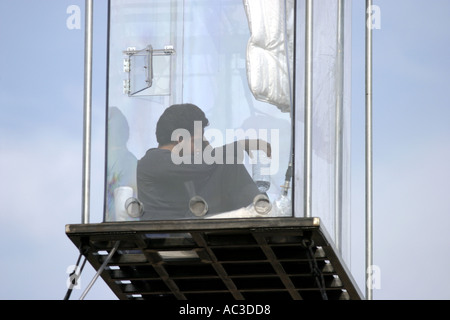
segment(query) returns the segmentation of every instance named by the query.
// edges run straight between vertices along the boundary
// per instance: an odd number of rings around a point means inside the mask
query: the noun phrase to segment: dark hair
[[[179,129],[185,129],[189,131],[192,136],[194,133],[194,121],[202,121],[202,128],[208,126],[209,122],[204,113],[200,108],[193,104],[186,103],[184,104],[174,104],[166,109],[158,120],[156,128],[156,134],[157,142],[161,145],[163,145],[171,143],[171,137],[174,130]]]

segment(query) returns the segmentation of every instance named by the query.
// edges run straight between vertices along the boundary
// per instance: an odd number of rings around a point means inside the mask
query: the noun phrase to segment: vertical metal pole
[[[366,67],[365,71],[366,75],[366,93],[365,97],[366,109],[366,178],[366,299],[371,301],[373,292],[372,287],[372,280],[373,252],[373,227],[372,222],[373,218],[372,211],[373,208],[372,203],[373,200],[372,195],[372,0],[366,0],[366,38],[365,42],[366,58]]]
[[[304,156],[304,217],[312,217],[312,159],[312,68],[313,60],[312,58],[313,48],[312,44],[313,40],[313,33],[312,35],[313,27],[312,23],[313,21],[313,5],[312,0],[306,0],[305,15],[306,15],[305,20],[305,109]]]
[[[82,223],[85,224],[89,223],[90,190],[90,169],[91,147],[91,111],[92,89],[92,62],[93,16],[93,0],[85,0],[85,45],[84,68],[84,113],[83,136],[83,168],[82,191]]]
[[[344,4],[345,0],[338,0],[337,15],[337,47],[336,88],[336,103],[335,126],[335,208],[335,244],[337,249],[341,252],[342,228],[342,209],[343,165],[343,93],[344,87],[343,85],[344,79]]]

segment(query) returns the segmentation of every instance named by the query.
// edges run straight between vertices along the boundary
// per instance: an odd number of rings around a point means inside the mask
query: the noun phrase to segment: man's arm
[[[271,157],[271,147],[270,143],[266,142],[265,140],[259,139],[244,139],[246,140],[242,140],[238,141],[238,142],[251,158],[252,156],[251,151],[259,150],[260,151],[264,151],[269,158]]]

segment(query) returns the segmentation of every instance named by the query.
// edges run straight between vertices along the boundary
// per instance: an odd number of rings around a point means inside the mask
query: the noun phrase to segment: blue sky
[[[3,185],[0,190],[1,218],[0,231],[0,283],[0,299],[62,299],[66,291],[67,267],[76,263],[77,251],[65,234],[64,225],[81,222],[81,198],[83,95],[83,58],[84,30],[69,30],[66,25],[68,6],[78,5],[84,13],[84,0],[2,0],[0,4],[1,73],[0,78],[0,175]],[[450,28],[443,27],[450,18],[450,0],[379,0],[373,2],[381,8],[381,29],[374,32],[374,262],[381,269],[381,288],[374,291],[374,299],[449,299],[450,276],[447,271],[450,262],[448,229],[450,225],[450,108],[448,100],[450,60]],[[364,292],[364,91],[364,0],[353,0],[352,199],[352,273]],[[102,221],[106,58],[106,1],[96,1],[95,6],[93,123],[92,146],[91,222]],[[102,280],[98,280],[85,299],[116,299]],[[96,272],[88,265],[83,272],[81,285],[83,290]],[[82,290],[75,290],[71,298],[78,299]]]
[[[450,65],[450,30],[441,26],[450,16],[450,1],[373,1],[381,10],[381,29],[374,31],[373,123],[374,131],[374,263],[380,267],[382,280],[381,289],[374,291],[374,298],[385,299],[449,299],[446,289],[450,281],[445,271],[449,264],[448,248],[450,240],[447,234],[449,222],[450,204],[448,194],[450,184],[448,164],[450,159],[450,113],[447,95],[450,85],[446,75]],[[355,24],[362,24],[361,18],[355,15],[363,9],[363,1],[353,1],[353,98],[352,102],[353,120],[352,132],[353,172],[352,188],[353,202],[352,214],[353,220],[353,246],[357,246],[357,239],[363,240],[363,231],[357,229],[364,211],[364,200],[362,193],[364,186],[363,148],[364,130],[364,56],[360,54],[364,44],[364,29],[356,31]],[[354,269],[356,275],[361,269]],[[355,258],[361,255],[352,253]],[[353,260],[353,268],[357,262]]]

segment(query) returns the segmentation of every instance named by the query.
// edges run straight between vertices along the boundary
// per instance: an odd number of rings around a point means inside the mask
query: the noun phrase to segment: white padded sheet
[[[290,86],[293,73],[292,69],[293,63],[293,38],[294,0],[286,0],[286,10],[285,7],[285,1],[263,0],[243,0],[251,35],[247,45],[247,77],[249,86],[252,93],[257,100],[266,102],[275,105],[283,112],[290,112],[290,97],[291,93]],[[286,44],[288,49],[288,59],[286,59]],[[287,44],[285,41],[287,36]]]

